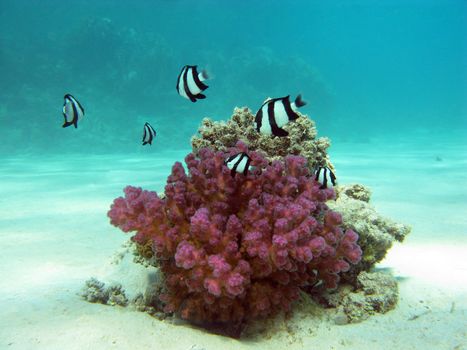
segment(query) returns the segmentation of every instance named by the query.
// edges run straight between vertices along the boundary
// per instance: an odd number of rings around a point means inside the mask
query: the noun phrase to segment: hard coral
[[[344,278],[351,283],[355,284],[358,274],[362,271],[369,271],[379,262],[385,257],[387,252],[395,242],[402,242],[412,229],[409,226],[397,223],[390,219],[380,215],[370,203],[371,192],[366,187],[357,184],[336,187],[337,196],[336,200],[328,203],[331,208],[341,213],[344,220],[343,227],[358,232],[359,236],[359,244],[363,251],[362,260],[357,264],[352,266],[349,271],[345,273]]]
[[[322,281],[328,287],[336,287],[341,273],[360,260],[361,250],[357,243],[358,235],[351,230],[343,231],[340,226],[342,222],[340,214],[329,210],[324,201],[334,197],[333,189],[320,189],[320,184],[311,177],[304,157],[288,156],[282,161],[274,161],[271,165],[260,153],[249,151],[254,169],[246,175],[238,174],[232,177],[229,169],[224,164],[226,154],[205,148],[198,151],[198,156],[190,154],[185,158],[188,175],[180,162],[174,164],[165,189],[165,198],[161,199],[156,193],[129,186],[125,190],[125,198],[116,198],[108,214],[112,224],[126,232],[137,231],[133,239],[140,244],[151,243],[165,278],[167,292],[160,297],[166,302],[165,312],[178,312],[181,317],[202,324],[219,323],[241,327],[248,319],[269,316],[281,310],[289,310],[292,302],[298,298],[300,288]],[[239,143],[229,154],[247,150],[245,144]]]
[[[265,152],[265,157],[270,161],[277,160],[281,160],[288,155],[300,155],[306,158],[310,169],[317,165],[325,166],[330,164],[326,151],[330,144],[329,138],[317,138],[317,132],[314,121],[305,116],[298,113],[301,117],[295,121],[287,124],[283,128],[289,132],[289,137],[272,137],[269,135],[264,135],[256,131],[254,121],[255,117],[249,108],[235,108],[232,117],[226,122],[217,122],[207,118],[203,119],[198,135],[193,136],[191,141],[194,153],[197,153],[200,148],[209,147],[216,150],[225,151],[233,146],[240,140],[247,144],[250,150]]]

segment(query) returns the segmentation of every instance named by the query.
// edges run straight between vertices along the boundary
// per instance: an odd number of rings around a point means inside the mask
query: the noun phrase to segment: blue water
[[[420,136],[431,142],[446,137],[464,137],[467,133],[467,4],[464,0],[344,1],[219,1],[201,0],[196,2],[182,1],[52,1],[0,0],[0,153],[35,154],[73,152],[93,153],[126,152],[154,152],[165,149],[189,148],[189,137],[194,134],[202,118],[227,119],[235,106],[249,106],[255,113],[265,98],[301,93],[309,103],[302,111],[315,120],[320,134],[335,141],[368,142],[377,138],[392,142]],[[193,104],[177,95],[174,85],[180,69],[184,64],[195,64],[208,69],[213,77],[206,92],[208,99]],[[78,130],[63,129],[61,111],[64,93],[73,93],[85,107],[86,115]],[[150,149],[141,149],[140,140],[144,121],[150,121],[158,131],[158,142]]]

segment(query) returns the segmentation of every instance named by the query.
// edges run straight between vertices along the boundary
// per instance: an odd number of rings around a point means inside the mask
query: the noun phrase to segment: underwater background
[[[465,136],[467,128],[467,49],[466,2],[462,0],[306,1],[185,1],[180,0],[152,1],[43,1],[1,0],[0,7],[0,153],[11,154],[146,152],[185,148],[204,116],[219,120],[229,118],[234,107],[248,106],[255,112],[266,98],[302,94],[309,104],[303,111],[316,121],[320,136],[329,136],[335,143],[344,142],[364,143],[376,140],[393,143],[419,137],[428,143]],[[209,81],[206,100],[193,104],[179,96],[175,89],[177,75],[184,64],[195,64],[207,69],[214,78]],[[61,111],[64,93],[72,93],[84,106],[86,114],[78,129],[62,129],[63,117]],[[140,142],[144,121],[150,121],[159,134],[154,147],[142,148]]]
[[[246,1],[182,0],[126,1],[96,0],[0,0],[0,251],[0,349],[141,349],[158,348],[179,350],[254,349],[467,349],[467,260],[467,70],[467,0]],[[255,113],[266,98],[300,94],[309,103],[299,110],[315,122],[319,137],[329,137],[332,144],[328,151],[340,184],[359,183],[372,189],[371,204],[383,215],[413,228],[403,244],[396,244],[376,269],[392,272],[399,282],[399,300],[396,309],[360,323],[339,326],[297,306],[294,317],[270,329],[272,333],[240,341],[221,337],[184,325],[161,321],[134,310],[87,303],[78,295],[86,280],[94,276],[103,281],[123,283],[127,291],[140,292],[146,285],[147,269],[133,262],[126,235],[110,225],[107,215],[110,205],[128,184],[160,192],[175,161],[181,161],[191,149],[190,140],[206,116],[217,121],[229,119],[235,107],[248,107]],[[183,65],[195,65],[210,72],[206,99],[193,103],[177,94],[176,79]],[[76,97],[86,110],[77,127],[63,128],[63,97],[67,92]],[[158,131],[152,146],[140,144],[145,121]]]

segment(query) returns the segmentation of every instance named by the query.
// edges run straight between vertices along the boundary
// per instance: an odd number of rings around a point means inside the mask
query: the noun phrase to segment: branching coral
[[[306,158],[311,169],[315,165],[329,165],[329,159],[327,158],[326,149],[330,146],[330,142],[328,138],[316,138],[317,134],[315,123],[305,115],[295,121],[287,124],[283,128],[289,132],[289,137],[273,137],[261,134],[256,131],[254,121],[255,117],[248,108],[235,108],[234,112],[230,120],[226,122],[216,122],[207,118],[203,119],[201,127],[199,129],[199,135],[192,136],[192,146],[195,153],[200,149],[204,147],[209,147],[216,150],[225,151],[236,144],[239,139],[247,144],[250,150],[260,151],[265,153],[265,157],[270,161],[277,160],[281,160],[288,155],[300,155]]]
[[[151,244],[165,278],[166,292],[161,298],[166,302],[165,311],[178,313],[184,318],[197,323],[223,323],[240,327],[249,319],[268,316],[282,310],[289,310],[292,302],[298,298],[299,289],[322,281],[326,287],[336,287],[340,275],[361,259],[361,250],[357,243],[358,235],[351,230],[343,231],[340,213],[330,211],[324,201],[334,197],[333,189],[320,189],[320,184],[312,179],[304,157],[288,156],[282,161],[269,162],[258,152],[248,151],[244,143],[239,143],[227,154],[207,148],[200,149],[197,156],[190,154],[185,158],[188,175],[180,162],[174,164],[165,189],[165,198],[161,199],[156,193],[129,186],[124,190],[126,195],[115,200],[108,214],[112,224],[127,232],[136,232],[133,238],[140,245]],[[256,168],[246,175],[237,174],[233,177],[223,162],[226,156],[247,150]]]

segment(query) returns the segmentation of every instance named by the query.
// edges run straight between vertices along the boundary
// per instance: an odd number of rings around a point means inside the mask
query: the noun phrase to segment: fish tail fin
[[[296,107],[299,108],[307,104],[307,102],[302,99],[302,95],[300,93],[296,98],[294,102]]]
[[[337,179],[333,171],[332,170],[328,170],[330,171],[330,177],[332,185],[335,186],[337,182]]]
[[[285,137],[289,135],[289,133],[285,130],[276,126],[272,126],[272,133],[274,136],[281,137]]]
[[[202,70],[200,74],[199,75],[199,79],[202,81],[210,79],[210,76],[206,70]]]
[[[73,122],[65,122],[62,126],[63,128],[67,127],[71,125],[75,125],[74,124]]]

